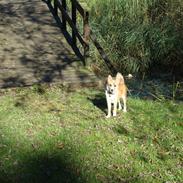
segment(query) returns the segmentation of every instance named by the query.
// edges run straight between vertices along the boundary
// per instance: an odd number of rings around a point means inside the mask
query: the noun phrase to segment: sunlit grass
[[[170,101],[164,101],[160,102],[129,97],[128,104],[128,111],[125,115],[121,110],[116,118],[105,119],[106,105],[103,91],[90,89],[79,90],[72,92],[66,90],[60,87],[36,87],[1,92],[0,97],[0,182],[26,182],[30,183],[35,182],[127,182],[182,182],[182,139],[183,105],[174,103]]]

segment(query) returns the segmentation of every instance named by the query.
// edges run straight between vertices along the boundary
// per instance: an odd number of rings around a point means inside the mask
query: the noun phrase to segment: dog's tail
[[[116,76],[116,79],[119,83],[124,84],[125,84],[124,78],[121,73],[118,72]]]

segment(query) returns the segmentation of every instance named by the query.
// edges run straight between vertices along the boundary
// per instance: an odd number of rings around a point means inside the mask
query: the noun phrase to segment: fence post
[[[83,26],[83,34],[85,43],[84,48],[84,59],[86,59],[89,55],[89,46],[90,34],[89,19],[89,12],[86,11],[84,14],[83,21],[84,25]]]
[[[74,1],[75,0],[71,0],[72,6],[72,21],[76,28],[76,5]],[[74,46],[76,46],[76,36],[74,31],[72,29],[72,41]]]
[[[57,17],[58,15],[58,11],[57,0],[54,0],[54,12]]]
[[[62,21],[63,29],[66,30],[67,29],[66,24],[66,19],[63,12],[62,13]],[[66,0],[61,0],[62,6],[65,11],[67,11],[66,8]]]

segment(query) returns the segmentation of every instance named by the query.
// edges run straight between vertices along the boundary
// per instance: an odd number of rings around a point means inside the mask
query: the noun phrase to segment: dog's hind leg
[[[118,110],[121,110],[122,108],[121,103],[119,98],[118,100]]]
[[[126,96],[123,96],[122,98],[123,102],[123,106],[124,104],[123,108],[123,112],[127,112],[126,102],[127,100],[126,101]]]
[[[114,103],[113,116],[116,116],[117,112],[117,105],[118,101],[115,99]]]

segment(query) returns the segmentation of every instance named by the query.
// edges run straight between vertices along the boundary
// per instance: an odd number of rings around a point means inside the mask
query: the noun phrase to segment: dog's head
[[[116,80],[113,79],[111,75],[108,75],[106,82],[106,89],[108,93],[113,94],[115,92],[117,85]]]
[[[108,75],[106,82],[106,90],[109,92],[107,93],[114,94],[115,93],[119,85],[120,84],[124,84],[124,80],[123,76],[119,73],[118,72],[115,79],[113,79],[111,75]]]

